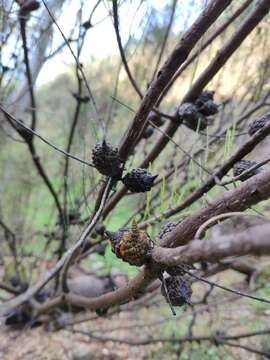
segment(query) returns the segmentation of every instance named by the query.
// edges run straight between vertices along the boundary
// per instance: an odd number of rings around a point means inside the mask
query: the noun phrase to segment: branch
[[[174,248],[169,248],[155,247],[151,253],[154,260],[159,263],[170,266],[178,265],[182,263],[192,263],[200,261],[204,261],[215,262],[228,256],[234,256],[250,254],[261,255],[270,253],[270,224],[256,226],[247,229],[243,232],[236,234],[223,236],[211,239],[199,240],[193,240],[187,245]]]
[[[84,82],[90,98],[93,104],[93,106],[95,110],[97,118],[97,121],[101,119],[99,111],[94,97],[89,84],[87,80],[83,69],[81,64],[79,60],[76,56],[71,46],[57,22],[54,16],[48,6],[45,0],[41,0],[45,7],[49,15],[53,22],[56,26],[65,42],[73,57],[80,72]]]
[[[216,184],[221,185],[220,181],[228,172],[232,168],[234,164],[248,154],[263,140],[270,134],[270,122],[268,125],[259,131],[250,138],[217,170],[211,175],[207,179],[203,184],[194,191],[181,203],[175,207],[168,210],[162,214],[144,222],[140,224],[140,228],[145,228],[149,224],[153,222],[164,218],[168,218],[177,213],[181,211],[192,204],[199,199],[206,193],[210,191]],[[265,115],[270,118],[270,113]],[[226,186],[226,183],[222,185]]]
[[[154,79],[158,70],[166,45],[168,40],[169,34],[170,33],[174,18],[177,2],[179,0],[172,0],[171,11],[170,17],[169,20],[164,36],[158,58],[154,71],[152,77],[152,81],[151,79],[150,84]]]
[[[117,0],[113,0],[113,16],[115,32],[118,46],[122,61],[123,64],[126,72],[130,81],[130,82],[140,98],[143,98],[143,95],[140,90],[130,71],[126,58],[125,53],[123,48],[119,30],[119,26],[118,7]]]
[[[270,197],[270,170],[248,180],[236,189],[226,193],[207,208],[196,212],[182,221],[161,244],[161,246],[170,247],[186,243],[194,238],[196,231],[200,225],[215,214],[236,211],[241,211]],[[132,299],[136,295],[142,293],[146,288],[157,276],[159,269],[156,265],[152,266],[145,267],[144,269],[124,287],[95,298],[89,298],[80,296],[73,294],[68,294],[63,297],[59,297],[46,304],[46,308],[50,308],[64,301],[70,304],[82,306],[95,310],[101,307],[109,307],[125,303]],[[179,253],[179,257],[176,262],[174,259],[174,253],[175,249],[167,249],[156,247],[152,252],[154,263],[174,265],[172,263],[194,262],[199,260],[200,252],[193,251],[191,256],[187,251],[183,252],[182,249],[187,247],[176,248]],[[241,243],[241,247],[237,245],[237,240],[234,244],[233,251],[240,251],[243,253],[260,253],[259,246],[263,245],[263,252],[266,249],[270,250],[270,243],[263,241],[256,243],[258,237],[255,237],[256,241],[253,240],[252,245],[242,249],[244,240]],[[213,247],[213,245],[207,246],[208,241],[197,241],[195,246],[206,246],[209,251],[213,248],[211,255],[204,255],[209,260],[214,259],[213,255],[216,253],[218,258],[222,258],[232,254],[228,254],[226,247],[221,246],[219,240],[212,240],[218,242],[219,246]],[[236,236],[232,236],[232,241]],[[206,251],[201,253],[206,254]]]
[[[234,14],[233,14],[219,27],[217,29],[205,42],[198,50],[194,52],[194,53],[180,68],[175,74],[174,76],[163,91],[159,98],[158,103],[160,104],[162,100],[166,95],[174,83],[189,65],[200,55],[202,51],[206,49],[220,34],[224,32],[233,21],[242,14],[251,3],[254,0],[248,0],[242,4],[235,12]]]
[[[64,254],[61,259],[57,262],[51,270],[44,274],[39,281],[25,292],[17,297],[8,301],[0,306],[0,316],[3,316],[14,308],[21,305],[29,300],[49,282],[52,278],[58,274],[65,264],[73,255],[84,243],[86,238],[90,234],[97,222],[100,216],[111,187],[111,178],[107,183],[99,209],[95,213],[95,214],[86,226],[83,231],[76,243],[68,250]]]
[[[259,1],[254,9],[244,21],[238,29],[223,46],[212,61],[183,98],[182,103],[193,101],[224,65],[245,39],[256,26],[264,17],[267,14],[270,7],[269,1],[265,0],[263,1]],[[170,122],[164,131],[168,135],[166,136],[162,135],[157,141],[155,145],[151,151],[139,166],[143,168],[146,167],[156,159],[166,146],[181,124],[180,120],[179,122]],[[114,195],[104,210],[103,217],[105,218],[108,214],[116,205],[125,194],[127,189],[124,187]],[[141,115],[143,113],[140,107],[137,114]],[[133,124],[135,124],[135,120],[138,118],[136,114]],[[146,95],[148,94],[152,87],[150,87]],[[158,79],[153,84],[154,87]],[[141,105],[145,105],[144,100]],[[178,116],[176,112],[174,116]]]
[[[0,105],[0,111],[2,111],[5,116],[10,120],[10,124],[12,125],[13,123],[11,122],[14,122],[20,126],[27,130],[31,133],[37,137],[46,144],[58,152],[75,160],[85,165],[92,167],[94,167],[94,165],[69,153],[61,149],[42,136],[38,133],[27,126],[22,122],[18,120],[8,112]]]
[[[174,247],[185,244],[194,238],[197,230],[201,225],[214,216],[221,214],[230,212],[243,211],[247,209],[251,206],[269,198],[270,196],[270,171],[268,170],[259,175],[255,176],[244,182],[236,188],[225,193],[220,197],[214,201],[207,207],[196,211],[191,215],[181,221],[178,225],[170,234],[161,245],[165,247]]]
[[[70,330],[74,333],[77,333],[83,335],[85,335],[96,340],[104,342],[109,341],[122,343],[127,344],[133,346],[143,346],[155,343],[162,342],[182,343],[187,342],[195,342],[199,343],[203,341],[209,341],[216,345],[222,345],[224,341],[229,340],[238,340],[244,338],[249,338],[249,337],[265,335],[270,333],[270,329],[265,329],[265,330],[254,332],[239,334],[234,336],[228,335],[223,335],[223,336],[215,334],[208,336],[186,336],[178,338],[174,337],[166,337],[152,338],[141,340],[121,339],[114,337],[103,337],[95,335],[91,332],[82,331],[78,330]]]
[[[27,40],[26,33],[26,19],[22,16],[19,15],[20,28],[21,32],[22,41],[23,45],[24,61],[26,69],[26,74],[27,78],[30,97],[30,110],[32,119],[31,126],[32,129],[35,130],[37,118],[36,117],[36,102],[34,93],[34,89],[30,67],[28,52]]]
[[[157,101],[159,96],[165,87],[179,67],[187,58],[189,54],[201,37],[228,6],[231,2],[231,0],[212,0],[203,13],[199,17],[178,43],[158,73],[156,80],[151,84],[144,97],[129,129],[122,143],[119,152],[124,161],[128,158],[130,152],[133,148],[146,122],[149,113]]]

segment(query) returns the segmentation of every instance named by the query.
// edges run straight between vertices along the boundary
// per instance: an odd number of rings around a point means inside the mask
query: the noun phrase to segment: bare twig
[[[95,99],[91,90],[89,84],[87,80],[83,69],[81,64],[73,51],[68,41],[60,27],[57,22],[54,16],[50,10],[45,0],[41,0],[44,5],[47,11],[53,22],[56,26],[65,42],[73,57],[84,81],[85,85],[89,95],[94,107],[96,113],[97,119],[97,121],[101,119],[97,105]]]
[[[20,121],[18,120],[8,112],[0,105],[0,109],[5,115],[9,119],[30,132],[33,134],[49,146],[51,147],[58,152],[62,153],[62,154],[71,158],[85,165],[92,167],[94,167],[94,165],[67,152],[61,149],[49,141],[38,133],[30,128]]]
[[[31,107],[31,117],[32,115],[31,129],[35,130],[36,126],[37,117],[36,116],[36,103],[34,91],[34,85],[32,80],[32,76],[30,66],[29,59],[27,42],[26,29],[26,21],[24,17],[20,16],[19,17],[20,27],[23,46],[24,57],[24,61],[26,69],[26,72],[29,90]]]
[[[64,254],[60,260],[55,264],[51,270],[44,274],[39,281],[25,292],[17,297],[7,302],[0,306],[0,316],[4,315],[14,308],[28,301],[52,279],[62,268],[65,264],[73,255],[84,243],[86,238],[90,234],[99,218],[101,214],[103,208],[111,187],[111,178],[107,182],[106,187],[100,206],[98,210],[94,215],[92,219],[85,227],[82,233],[79,238],[73,246],[68,250]]]

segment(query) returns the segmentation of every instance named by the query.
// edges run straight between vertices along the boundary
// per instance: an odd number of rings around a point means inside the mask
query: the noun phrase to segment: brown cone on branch
[[[144,265],[148,261],[149,257],[149,252],[152,248],[152,244],[151,240],[149,236],[146,232],[139,229],[135,220],[133,220],[131,229],[121,229],[116,232],[112,232],[106,231],[106,235],[107,235],[111,243],[113,252],[115,253],[117,257],[127,262],[131,265],[140,266]]]

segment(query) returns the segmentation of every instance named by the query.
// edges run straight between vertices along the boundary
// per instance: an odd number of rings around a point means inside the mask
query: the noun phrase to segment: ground
[[[216,347],[208,343],[193,343],[192,347],[188,345],[181,354],[181,348],[177,344],[157,343],[145,346],[131,346],[110,341],[103,341],[97,340],[98,337],[133,340],[142,340],[159,337],[180,337],[185,335],[190,318],[190,309],[178,309],[176,319],[172,316],[168,307],[158,292],[156,296],[151,299],[152,305],[151,309],[147,308],[135,308],[131,311],[124,311],[120,314],[116,314],[108,317],[96,317],[95,313],[87,313],[79,314],[80,319],[91,317],[91,321],[84,322],[66,330],[54,331],[43,326],[32,329],[26,329],[22,331],[2,328],[0,335],[0,359],[5,360],[119,360],[125,359],[134,360],[164,359],[175,360],[247,360],[263,359],[258,355],[249,353],[242,349],[231,347]],[[194,335],[206,335],[211,327],[213,332],[218,329],[228,334],[234,334],[259,330],[269,327],[269,320],[270,308],[268,304],[257,302],[244,298],[239,298],[236,294],[225,293],[220,290],[215,290],[209,303],[197,307],[196,327],[194,329]],[[226,275],[222,283],[247,292],[249,289],[242,276],[230,271]],[[268,344],[268,337],[254,337],[241,340],[241,344],[265,351]],[[199,299],[202,291],[202,285],[194,287],[193,299]],[[72,332],[72,330],[80,330],[93,333],[94,340],[84,335]],[[269,288],[258,291],[257,295],[269,298]],[[211,279],[221,283],[221,275],[217,275]]]

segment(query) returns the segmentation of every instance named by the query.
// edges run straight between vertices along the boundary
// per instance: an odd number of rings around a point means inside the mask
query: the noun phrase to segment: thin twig
[[[77,58],[70,45],[70,44],[64,34],[57,22],[54,16],[50,10],[45,0],[41,0],[45,7],[48,12],[49,15],[56,26],[65,42],[73,57],[75,61],[77,66],[80,71],[90,98],[92,101],[97,117],[97,123],[98,121],[103,119],[100,116],[98,108],[95,99],[91,90],[88,82],[85,75],[84,71],[80,62]]]
[[[18,120],[13,116],[9,113],[0,105],[0,109],[9,119],[13,121],[20,126],[21,126],[30,132],[55,150],[63,154],[64,155],[69,157],[85,165],[92,167],[94,167],[94,165],[67,152],[61,149],[49,141],[38,133],[27,126],[22,122]]]
[[[65,252],[61,259],[54,265],[52,269],[44,274],[38,282],[27,290],[27,291],[13,299],[1,305],[0,306],[0,316],[3,316],[14,308],[21,305],[29,300],[39,291],[55,276],[56,276],[66,263],[73,255],[84,243],[86,238],[90,234],[99,218],[101,214],[107,198],[109,194],[111,186],[112,179],[108,179],[101,203],[99,208],[94,215],[92,219],[85,227],[82,233],[79,238],[73,246]]]

